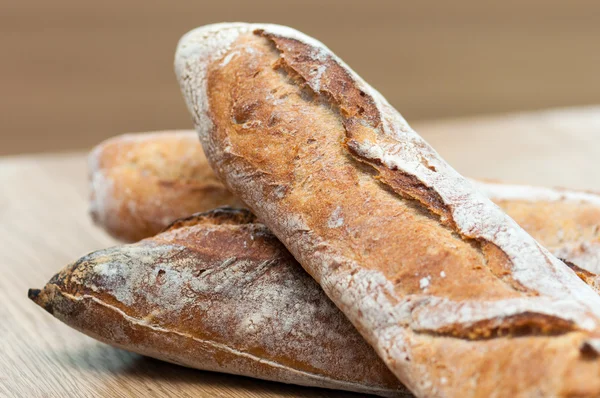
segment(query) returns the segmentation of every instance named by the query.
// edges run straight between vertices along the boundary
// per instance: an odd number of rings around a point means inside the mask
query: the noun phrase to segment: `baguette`
[[[217,24],[196,29],[182,37],[176,55],[176,73],[209,162],[221,180],[275,234],[376,351],[393,373],[418,397],[600,396],[600,297],[563,263],[553,256],[439,157],[382,97],[320,43],[292,29],[271,25],[243,24]]]
[[[91,197],[90,214],[95,223],[101,226],[115,238],[126,241],[136,241],[155,234],[176,219],[224,205],[242,205],[218,181],[210,169],[204,156],[198,156],[199,149],[197,136],[193,136],[183,130],[142,134],[129,134],[107,140],[97,146],[88,157],[90,176]]]
[[[189,367],[236,374],[276,381],[391,396],[410,396],[343,315],[270,232],[246,210],[219,209],[178,221],[160,235],[137,243],[93,252],[63,269],[41,290],[30,289],[29,297],[64,323],[92,337],[117,347]]]
[[[133,241],[155,235],[175,220],[196,212],[206,211],[209,204],[240,206],[239,202],[218,182],[208,165],[195,131],[185,131],[135,134],[135,139],[129,134],[113,138],[97,146],[90,155],[91,195],[91,212],[96,222],[110,234],[126,241]],[[591,286],[598,291],[600,285],[600,195],[586,192],[515,185],[492,182],[474,181],[477,187],[498,205],[522,227],[545,247],[572,267]],[[170,177],[165,189],[164,179],[157,178],[149,179],[144,167],[126,166],[131,158],[144,159],[153,171],[167,166]],[[189,184],[177,178],[181,175],[186,175],[200,187],[211,187],[211,189],[189,189]],[[147,203],[161,203],[165,205],[157,209]],[[181,157],[180,148],[185,148],[189,156]],[[112,189],[107,189],[107,176],[110,176]],[[108,223],[104,221],[113,219],[118,222]],[[120,206],[105,205],[120,202]],[[160,157],[153,153],[160,149]],[[153,193],[152,197],[146,196],[149,191]]]

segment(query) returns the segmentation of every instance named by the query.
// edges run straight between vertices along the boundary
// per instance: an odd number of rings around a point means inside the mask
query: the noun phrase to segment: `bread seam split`
[[[130,316],[120,309],[109,304],[93,296],[89,295],[76,296],[66,293],[59,289],[61,294],[73,301],[91,300],[104,307],[119,314],[123,318],[135,325],[145,328],[149,328],[157,332],[177,335],[182,338],[191,339],[195,341],[210,345],[218,349],[228,351],[237,356],[242,356],[257,362],[263,363],[269,366],[282,369],[288,372],[315,380],[315,386],[320,386],[324,383],[331,388],[335,387],[346,390],[353,391],[360,391],[387,396],[391,394],[391,390],[370,386],[366,386],[362,384],[342,381],[312,373],[299,370],[274,361],[268,360],[236,349],[227,345],[208,340],[199,339],[189,334],[154,326],[143,321]]]

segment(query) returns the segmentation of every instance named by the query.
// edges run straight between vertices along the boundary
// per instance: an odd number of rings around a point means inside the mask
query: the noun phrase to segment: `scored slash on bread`
[[[270,25],[246,24],[221,24],[202,27],[187,34],[180,42],[176,58],[176,72],[211,166],[229,189],[247,205],[269,227],[373,347],[393,373],[418,396],[596,396],[600,394],[600,297],[438,156],[407,124],[376,90],[371,88],[322,44],[292,29]]]
[[[96,223],[113,236],[129,242],[155,235],[176,219],[223,205],[239,206],[240,202],[221,185],[209,167],[195,131],[191,130],[129,134],[115,137],[98,145],[91,153],[89,163],[91,202],[90,211]],[[485,181],[473,181],[477,188],[497,204],[522,227],[545,247],[576,270],[579,276],[597,291],[600,289],[600,201],[600,195],[588,192],[517,185]],[[184,147],[186,156],[181,156]]]
[[[231,373],[275,381],[390,396],[410,396],[343,315],[270,232],[247,210],[218,209],[177,221],[163,233],[135,244],[115,247],[90,253],[62,270],[41,290],[30,290],[30,298],[66,324],[92,337],[117,347],[193,368]]]
[[[600,289],[600,194],[591,192],[547,188],[478,181],[474,183],[478,189],[497,204],[520,225],[546,248],[576,270],[596,290]]]

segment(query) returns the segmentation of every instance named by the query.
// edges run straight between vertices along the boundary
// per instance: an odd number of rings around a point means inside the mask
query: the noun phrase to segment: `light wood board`
[[[87,198],[85,153],[72,153],[0,158],[0,397],[273,397],[352,397],[357,395],[339,392],[299,387],[188,369],[146,358],[107,346],[66,327],[27,299],[27,289],[31,287],[41,288],[52,275],[69,262],[92,250],[116,244],[91,223],[87,215]],[[485,118],[454,120],[417,124],[417,128],[460,172],[475,177],[490,177],[534,184],[555,185],[600,190],[600,174],[596,165],[600,156],[600,108],[586,108]]]

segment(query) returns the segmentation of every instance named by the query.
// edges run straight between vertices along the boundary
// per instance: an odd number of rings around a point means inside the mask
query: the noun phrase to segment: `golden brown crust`
[[[235,24],[204,27],[185,36],[179,47],[176,62],[178,76],[212,167],[232,191],[241,198],[280,239],[371,344],[394,373],[418,396],[502,396],[567,396],[577,392],[591,397],[600,394],[600,361],[585,354],[584,346],[598,347],[600,298],[563,263],[559,262],[437,156],[380,95],[363,82],[323,46],[293,30],[281,27]],[[494,330],[519,330],[518,336],[504,336]]]
[[[393,396],[408,394],[369,346],[272,234],[246,210],[220,209],[190,217],[155,237],[133,244],[93,252],[63,269],[41,291],[30,290],[30,298],[63,322],[95,338],[121,348],[195,368],[225,372],[284,382]]]
[[[110,139],[98,145],[90,154],[89,161],[91,201],[90,214],[95,222],[116,238],[125,241],[135,241],[156,234],[174,220],[197,212],[206,211],[222,205],[241,205],[219,182],[210,170],[198,144],[198,138],[185,131],[172,131],[147,134],[129,134]]]

